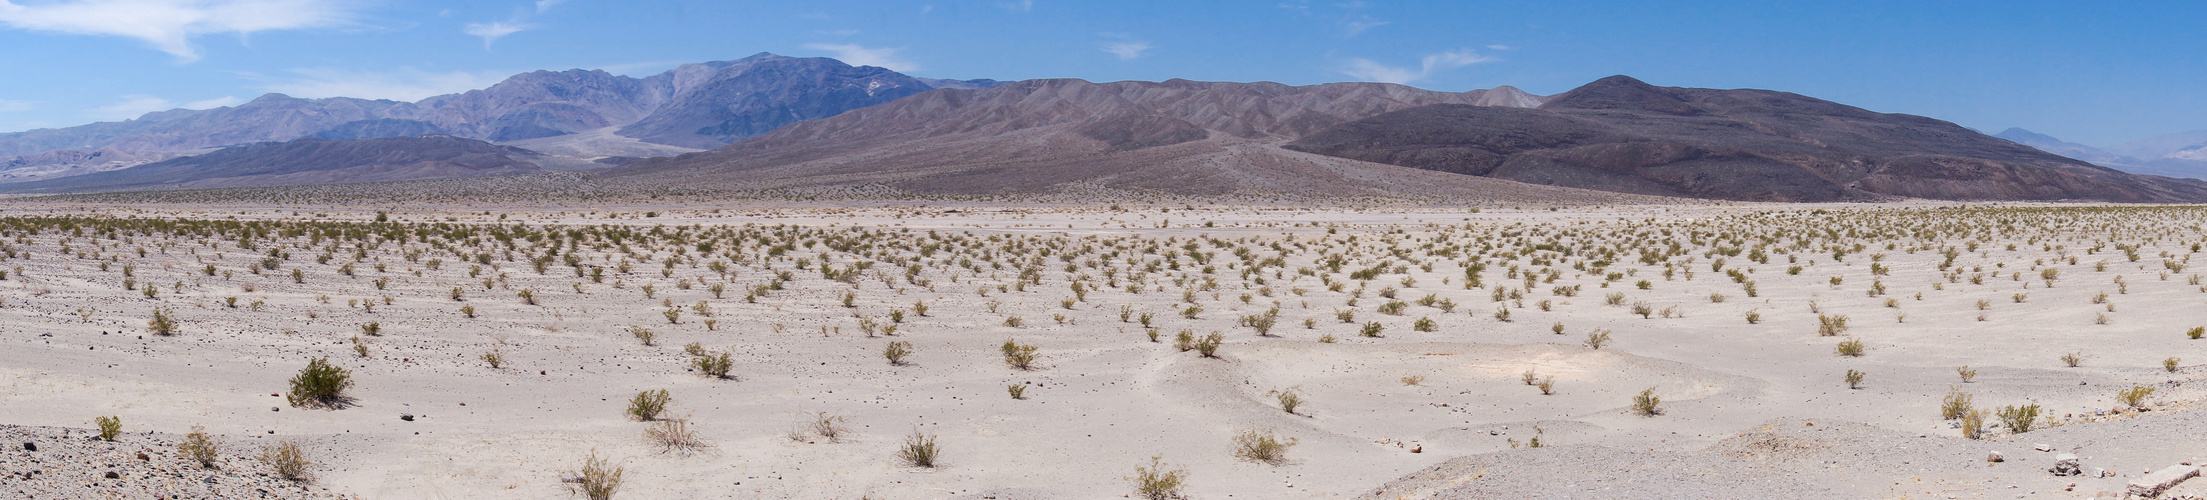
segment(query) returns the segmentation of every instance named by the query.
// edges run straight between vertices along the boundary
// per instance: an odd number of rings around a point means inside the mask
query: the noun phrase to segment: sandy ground
[[[2199,409],[2207,343],[2184,335],[2207,320],[2207,294],[2190,266],[2207,212],[2195,209],[1994,208],[1929,205],[1583,207],[1559,210],[1335,210],[1198,207],[619,207],[586,211],[391,212],[402,223],[684,231],[785,227],[695,258],[695,241],[649,240],[567,249],[606,275],[595,281],[556,261],[541,275],[529,265],[538,242],[319,240],[274,230],[241,249],[235,236],[73,232],[50,221],[0,227],[7,249],[31,254],[0,262],[0,424],[84,429],[98,416],[121,416],[126,432],[155,433],[123,444],[174,462],[173,438],[200,424],[226,442],[225,471],[265,473],[251,457],[261,445],[295,439],[317,464],[311,491],[361,498],[556,498],[575,495],[562,480],[594,453],[624,467],[621,498],[1111,498],[1133,494],[1129,477],[1153,455],[1186,472],[1188,498],[1575,498],[1586,497],[2077,498],[2114,490],[2148,470],[2207,458],[2207,421]],[[0,216],[165,217],[225,221],[368,221],[375,213],[262,207],[16,207]],[[2042,430],[1970,440],[1939,409],[1949,391],[1969,392],[1980,409],[2038,403]],[[320,356],[352,371],[354,405],[334,410],[289,406],[286,379]],[[624,410],[633,394],[668,389],[672,415],[696,426],[706,447],[663,451]],[[1234,435],[1266,428],[1297,443],[1275,464],[1236,458]],[[20,476],[28,454],[0,455],[0,493],[89,478]],[[896,455],[913,432],[935,436],[942,452],[937,467],[910,467]],[[711,379],[690,368],[686,343],[732,356],[731,378]],[[2050,476],[2053,453],[2072,453],[2113,477]],[[1179,331],[1225,336],[1216,359],[1173,348]],[[997,348],[1008,339],[1040,348],[1032,370],[1009,367]],[[803,429],[820,414],[842,417],[846,432],[833,441]],[[2120,408],[2114,394],[2133,385],[2156,388],[2142,411]],[[880,261],[851,283],[825,278],[819,268]],[[153,308],[172,309],[177,335],[148,333]],[[912,343],[908,364],[890,365],[880,353],[892,340]],[[1276,325],[1264,336],[1240,321],[1277,307]],[[742,296],[780,271],[792,279],[750,302]],[[1818,335],[1819,315],[1849,318],[1841,336]],[[1630,407],[1644,389],[1662,397],[1658,416]],[[1756,284],[1755,295],[1712,265],[1718,257]],[[1281,410],[1275,391],[1293,391],[1307,401],[1292,414]],[[249,272],[272,249],[291,254],[273,270]],[[858,234],[867,248],[831,251],[832,237]],[[1520,380],[1527,369],[1555,381],[1550,395]],[[925,256],[915,248],[955,234],[967,239]],[[1462,283],[1474,255],[1485,265],[1478,289]],[[1121,312],[1152,314],[1161,342]],[[1714,252],[1764,247],[1768,263]],[[1647,265],[1638,252],[1676,245],[1679,251]],[[1383,314],[1385,288],[1406,304],[1402,315]],[[1835,355],[1840,340],[1861,340],[1865,356]],[[1511,268],[1557,278],[1528,285]],[[1596,330],[1612,334],[1600,350],[1583,342]],[[637,342],[632,326],[656,332],[654,346]],[[1067,308],[1075,279],[1091,291]],[[1858,389],[1841,380],[1849,369],[1866,374]],[[1349,274],[1378,265],[1384,271],[1367,281]],[[1619,280],[1585,271],[1597,259]],[[495,370],[479,358],[494,351],[506,358]],[[1037,281],[1018,287],[1022,268],[1033,266]],[[1980,372],[1969,384],[1955,374],[1964,364]],[[1416,304],[1430,294],[1451,308]]]

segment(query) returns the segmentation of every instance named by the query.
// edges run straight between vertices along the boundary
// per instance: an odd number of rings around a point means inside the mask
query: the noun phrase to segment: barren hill
[[[1536,104],[1541,99],[1508,87],[1459,93],[1437,92],[1390,84],[1342,83],[1298,87],[1272,83],[1239,83],[1186,81],[1096,83],[1072,79],[1028,80],[986,89],[940,89],[825,119],[802,122],[718,150],[634,163],[607,173],[611,176],[691,184],[708,183],[753,187],[882,184],[922,192],[951,193],[1043,192],[1082,184],[1186,194],[1212,194],[1250,190],[1283,192],[1406,189],[1449,180],[1372,178],[1369,165],[1280,150],[1276,144],[1353,120],[1388,112],[1435,104],[1506,106]]]
[[[1374,116],[1299,139],[1286,148],[1354,159],[1532,183],[1668,196],[1765,201],[1825,201],[1874,198],[1881,195],[1960,200],[2091,200],[2129,202],[2189,202],[2207,200],[2207,182],[2131,174],[2048,153],[1928,117],[1874,112],[1786,92],[1658,87],[1617,75],[1554,97],[1535,110],[1438,104]]]

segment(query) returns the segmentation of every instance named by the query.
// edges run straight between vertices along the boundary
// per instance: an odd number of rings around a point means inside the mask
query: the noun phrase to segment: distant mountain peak
[[[1651,111],[1676,115],[1691,115],[1700,113],[1697,108],[1666,90],[1625,75],[1616,75],[1597,80],[1549,99],[1541,108],[1566,109],[1621,109]]]

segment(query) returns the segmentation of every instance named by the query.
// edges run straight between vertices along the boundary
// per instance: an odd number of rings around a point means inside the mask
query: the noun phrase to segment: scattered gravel
[[[313,485],[273,477],[244,450],[226,449],[220,469],[204,469],[177,454],[176,445],[182,436],[162,434],[126,433],[113,442],[99,441],[93,431],[81,429],[0,425],[0,497],[29,499],[66,498],[131,498],[160,499],[208,498],[341,498]]]

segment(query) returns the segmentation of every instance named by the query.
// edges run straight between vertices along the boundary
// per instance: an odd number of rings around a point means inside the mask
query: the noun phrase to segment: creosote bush
[[[905,441],[899,449],[898,456],[905,464],[912,467],[931,468],[937,467],[940,449],[935,436],[915,430]]]
[[[1153,456],[1147,465],[1136,466],[1136,474],[1128,479],[1135,484],[1134,494],[1136,498],[1148,500],[1167,500],[1183,498],[1182,491],[1188,474],[1186,469],[1170,468],[1163,462],[1161,456]]]
[[[906,364],[905,358],[912,354],[912,344],[907,341],[893,341],[888,343],[883,352],[883,356],[894,366],[901,366]]]
[[[693,368],[711,378],[720,379],[728,378],[733,365],[731,354],[725,352],[716,354],[712,353],[693,357],[692,364]]]
[[[178,445],[179,455],[203,468],[216,468],[219,460],[220,448],[219,444],[205,432],[204,426],[194,425],[191,430]]]
[[[103,441],[113,442],[117,436],[118,437],[121,431],[121,421],[119,416],[102,416],[94,418],[94,422],[98,429],[98,438]]]
[[[1286,451],[1300,442],[1294,438],[1282,438],[1276,435],[1274,430],[1269,428],[1250,428],[1239,433],[1233,438],[1235,456],[1242,459],[1276,465],[1286,462]]]
[[[304,452],[296,441],[284,440],[277,444],[264,446],[257,459],[271,469],[280,478],[295,481],[306,481],[310,479],[309,470],[314,464],[306,457]]]
[[[2013,434],[2020,434],[2028,432],[2033,429],[2041,412],[2041,406],[2034,403],[2029,405],[2015,406],[2003,406],[1996,414],[2006,428]]]
[[[2124,407],[2131,409],[2143,409],[2146,399],[2156,392],[2156,388],[2144,386],[2134,386],[2118,392],[2115,400]]]
[[[288,403],[295,407],[319,407],[331,409],[340,408],[349,403],[350,399],[345,393],[353,384],[350,371],[330,363],[327,358],[316,358],[289,381],[290,391],[286,398]]]
[[[627,414],[640,421],[652,421],[658,418],[664,412],[671,401],[671,394],[664,389],[641,391],[632,398],[627,409]]]
[[[613,466],[593,452],[585,458],[584,464],[568,481],[576,492],[591,500],[610,500],[620,488],[626,467]]]
[[[1660,401],[1660,397],[1654,394],[1655,388],[1651,387],[1636,395],[1633,401],[1632,408],[1635,413],[1645,416],[1655,416],[1661,414]]]

